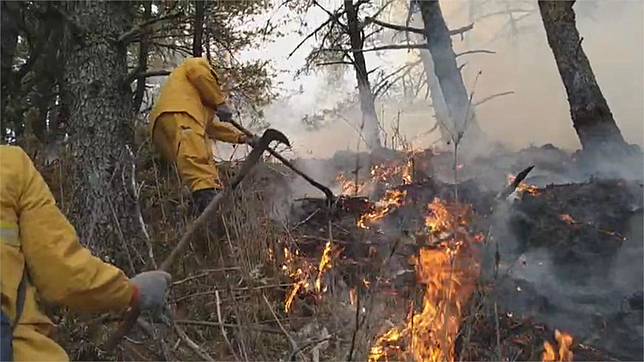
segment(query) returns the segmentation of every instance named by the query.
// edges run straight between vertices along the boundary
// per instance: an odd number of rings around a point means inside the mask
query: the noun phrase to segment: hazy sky
[[[456,51],[485,48],[496,51],[494,55],[473,55],[459,58],[459,63],[467,62],[464,72],[466,85],[470,88],[475,74],[481,70],[481,76],[475,90],[475,101],[495,93],[512,90],[516,94],[491,101],[477,108],[478,117],[483,129],[494,139],[516,148],[534,144],[550,143],[569,149],[578,149],[579,143],[571,122],[565,92],[551,51],[548,45],[539,14],[536,10],[518,22],[521,31],[515,37],[507,33],[509,16],[505,15],[491,16],[475,21],[474,28],[463,42],[455,36],[453,40]],[[577,24],[583,40],[583,45],[605,97],[625,138],[630,142],[642,145],[644,141],[644,3],[636,0],[615,0],[611,1],[578,1],[575,7],[577,14]],[[348,68],[341,86],[328,84],[323,72],[293,80],[294,72],[302,66],[312,44],[305,46],[291,58],[286,57],[303,36],[290,33],[285,37],[245,54],[244,58],[271,57],[275,63],[281,92],[287,94],[302,87],[304,92],[276,102],[265,109],[267,120],[276,127],[287,131],[295,144],[296,153],[327,156],[340,149],[356,149],[356,135],[354,129],[341,119],[325,129],[317,132],[306,132],[300,121],[303,116],[331,106],[355,92],[355,79],[352,69]],[[379,109],[384,109],[384,122],[386,129],[400,110],[402,132],[419,147],[428,146],[438,135],[416,137],[431,127],[433,110],[428,106],[411,109],[407,104],[396,102],[379,102]],[[474,2],[466,1],[441,1],[448,26],[457,27],[470,23],[470,8],[480,7],[475,14],[482,15],[492,13],[505,8],[507,2],[499,1]],[[387,65],[393,69],[418,55],[403,50],[367,54],[367,66]],[[328,17],[320,9],[313,9],[306,17],[309,29],[313,29]],[[389,22],[404,23],[404,14],[395,11],[386,15]],[[358,123],[361,116],[357,108],[345,116],[348,120]],[[321,2],[331,9],[340,2],[334,0]],[[536,9],[536,1],[520,7]],[[274,20],[280,18],[280,13],[273,13]],[[399,36],[390,42],[402,42]]]

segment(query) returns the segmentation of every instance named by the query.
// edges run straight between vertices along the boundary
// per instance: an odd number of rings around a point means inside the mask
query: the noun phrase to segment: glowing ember
[[[339,174],[336,178],[336,182],[341,185],[341,191],[342,195],[357,195],[361,194],[365,191],[366,185],[364,182],[360,182],[356,183],[356,181],[351,179],[347,177],[343,174]]]
[[[524,182],[521,182],[516,188],[517,192],[524,194],[525,193],[529,194],[533,196],[537,196],[541,194],[541,191],[537,186],[528,184]],[[508,175],[508,183],[510,184],[515,180],[515,176],[511,175]]]
[[[425,286],[422,310],[410,317],[405,328],[394,328],[379,338],[371,349],[369,360],[373,361],[384,360],[400,360],[411,359],[419,361],[453,361],[455,357],[454,345],[459,331],[464,307],[473,293],[480,269],[478,259],[470,246],[482,238],[471,235],[467,227],[471,208],[456,204],[450,205],[436,198],[428,207],[429,213],[426,219],[426,225],[428,229],[428,247],[421,249],[414,261],[418,283]]]
[[[373,180],[384,183],[389,184],[393,182],[396,177],[402,173],[402,166],[395,164],[391,165],[387,165],[381,164],[383,165],[377,165],[373,166],[370,172]]]
[[[384,360],[389,360],[388,356],[398,356],[401,352],[400,342],[403,334],[398,328],[393,328],[388,331],[377,339],[374,345],[370,350],[368,361],[372,362]]]
[[[351,306],[352,305],[356,305],[357,301],[357,293],[356,288],[351,288],[349,292],[349,297]]]
[[[370,170],[370,179],[366,180],[357,180],[354,175],[348,175],[340,172],[336,178],[336,182],[340,185],[342,194],[347,196],[360,195],[365,195],[376,184],[383,184],[390,186],[400,184],[409,184],[413,183],[414,165],[413,155],[419,151],[409,151],[407,155],[406,161],[399,160],[389,161],[384,163],[373,165]]]
[[[402,176],[403,184],[410,184],[414,181],[413,180],[414,165],[412,157],[406,163],[402,171]]]
[[[559,217],[559,219],[567,224],[571,225],[576,223],[576,222],[572,216],[568,214],[561,214]]]
[[[573,354],[572,350],[573,338],[572,336],[564,332],[560,332],[559,330],[555,330],[555,338],[559,347],[557,352],[555,349],[548,341],[544,341],[544,351],[542,357],[542,362],[569,362],[573,361]]]
[[[285,310],[288,314],[292,309],[295,300],[298,295],[311,294],[318,298],[327,290],[323,283],[324,275],[333,267],[333,259],[340,255],[341,249],[333,247],[332,243],[329,240],[326,244],[319,263],[315,265],[299,255],[299,252],[292,253],[286,247],[284,250],[284,263],[282,267],[283,272],[294,282],[285,300]]]
[[[310,288],[309,276],[312,271],[312,265],[308,263],[302,258],[299,255],[299,250],[294,253],[289,251],[286,247],[284,250],[284,263],[282,267],[283,272],[288,275],[290,279],[294,281],[293,285],[285,300],[285,310],[287,313],[291,311],[295,299],[298,294]]]
[[[364,229],[369,229],[370,226],[380,221],[391,212],[403,205],[406,195],[406,191],[388,190],[382,200],[376,203],[375,209],[362,215],[358,221],[357,226]]]

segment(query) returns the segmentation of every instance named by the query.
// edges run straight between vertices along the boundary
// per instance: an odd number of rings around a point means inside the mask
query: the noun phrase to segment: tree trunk
[[[63,94],[69,113],[69,143],[74,162],[71,176],[75,187],[73,195],[71,215],[82,242],[101,255],[109,254],[116,257],[117,264],[124,264],[123,252],[127,252],[127,245],[137,230],[133,228],[131,212],[132,207],[123,177],[128,175],[126,145],[131,145],[133,141],[132,118],[132,92],[127,82],[126,44],[118,43],[117,38],[132,26],[131,3],[106,1],[77,1],[64,3],[67,13],[77,24],[69,30],[74,33],[68,45],[62,83]]]
[[[363,52],[362,52],[364,41],[357,14],[357,9],[351,0],[345,0],[344,4],[347,15],[347,22],[351,44],[352,51],[360,101],[360,106],[362,114],[362,125],[363,136],[367,144],[370,149],[377,149],[381,148],[379,124],[375,106],[375,100],[368,77],[368,73]]]
[[[622,148],[626,146],[625,142],[594,76],[590,63],[583,50],[580,37],[575,22],[575,14],[573,8],[574,1],[539,1],[539,7],[546,33],[548,42],[553,52],[558,69],[566,90],[573,124],[584,150],[605,150],[606,146]]]
[[[460,71],[457,65],[449,31],[442,14],[438,0],[423,0],[419,3],[429,50],[433,63],[433,71],[439,82],[440,88],[445,101],[451,122],[447,125],[453,138],[460,139],[467,130],[468,138],[473,141],[476,137],[479,141],[482,132],[479,128],[475,113],[469,102],[469,97]]]
[[[434,112],[434,116],[441,134],[441,138],[445,143],[450,141],[450,130],[446,128],[450,124],[449,111],[440,87],[439,81],[434,71],[434,64],[431,55],[427,49],[419,49],[419,55],[422,61],[425,75],[425,79]],[[409,25],[413,27],[423,26],[422,19],[416,18],[412,19],[413,7],[410,7],[409,14]],[[413,38],[419,42],[426,41],[425,36],[420,34],[413,34]]]
[[[135,93],[133,103],[133,112],[138,112],[141,108],[146,88],[146,78],[143,74],[147,71],[148,65],[148,59],[150,44],[149,36],[147,33],[142,35],[139,45],[138,60],[137,71],[141,74],[137,79]],[[143,18],[146,22],[151,19],[151,2],[144,2],[144,14]]]
[[[201,57],[203,52],[203,43],[204,17],[206,1],[202,0],[197,0],[194,2],[195,10],[195,14],[193,28],[194,26],[193,49],[192,53],[194,57]]]
[[[16,20],[20,14],[19,8],[20,4],[17,2],[3,1],[1,5],[1,49],[0,53],[1,69],[1,105],[0,120],[2,124],[0,131],[2,131],[2,137],[4,139],[5,129],[8,125],[7,120],[8,120],[7,107],[9,95],[13,87],[13,76],[12,67],[19,34],[18,27]]]

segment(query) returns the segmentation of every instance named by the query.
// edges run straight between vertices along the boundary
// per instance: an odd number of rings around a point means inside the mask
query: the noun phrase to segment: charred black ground
[[[409,261],[423,246],[423,225],[428,203],[437,198],[446,202],[455,201],[451,154],[426,151],[414,154],[412,182],[403,181],[399,175],[374,183],[367,196],[342,195],[331,209],[310,190],[302,190],[299,179],[282,167],[268,162],[260,167],[227,204],[221,218],[192,242],[193,246],[173,272],[177,275],[171,297],[176,328],[154,323],[131,336],[116,357],[120,359],[204,359],[207,354],[230,360],[244,353],[250,359],[338,360],[343,359],[366,360],[377,335],[405,321],[408,315],[422,306],[423,290]],[[573,335],[575,360],[642,360],[642,180],[587,176],[573,156],[548,145],[469,161],[459,168],[458,200],[471,206],[471,231],[485,236],[478,248],[481,256],[482,274],[466,311],[454,350],[462,360],[496,360],[500,357],[516,360],[540,360],[545,340],[553,341],[555,328]],[[152,241],[154,259],[160,260],[167,254],[182,232],[189,201],[172,168],[144,155],[138,178],[145,183],[142,208]],[[111,359],[96,349],[114,324],[100,319],[78,324],[73,318],[59,320],[63,327],[62,339],[74,359]],[[333,244],[332,267],[320,277],[324,291],[315,293],[312,287],[297,294],[289,313],[283,308],[295,281],[283,272],[288,258],[284,250],[297,254],[297,265],[317,267],[329,239]],[[404,203],[367,230],[355,224],[389,191],[405,192]],[[372,177],[369,170],[375,165],[409,163],[407,154],[392,152],[385,155],[360,155],[359,181]],[[534,193],[519,190],[501,202],[496,196],[508,183],[508,174],[513,175],[531,164],[536,166],[524,182],[539,186]],[[355,153],[304,164],[329,171],[329,177],[355,172]],[[138,250],[147,250],[145,240],[135,240],[127,250],[141,269],[152,269],[151,258]],[[60,187],[63,163],[50,166],[49,176],[54,192],[65,189]],[[313,286],[317,274],[313,272],[309,279]]]

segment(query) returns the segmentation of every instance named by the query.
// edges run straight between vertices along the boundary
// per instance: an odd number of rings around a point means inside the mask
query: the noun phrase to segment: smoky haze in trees
[[[495,94],[511,91],[515,94],[495,98],[475,107],[480,126],[490,138],[513,148],[550,143],[570,150],[579,149],[581,145],[573,127],[565,90],[550,48],[536,2],[517,2],[512,6],[514,25],[506,11],[506,2],[498,1],[477,2],[461,1],[440,2],[448,28],[453,29],[473,23],[475,27],[461,38],[451,37],[455,53],[479,49],[493,50],[496,54],[470,54],[457,57],[459,66],[465,64],[462,71],[465,85],[470,93],[477,72],[483,72],[475,88],[474,104]],[[611,3],[583,1],[575,4],[577,27],[583,40],[583,47],[593,69],[597,81],[626,142],[642,145],[644,141],[644,106],[641,101],[644,97],[644,3],[621,1]],[[268,122],[289,131],[298,151],[321,156],[332,155],[336,150],[355,149],[355,127],[341,120],[330,121],[312,136],[300,123],[302,116],[333,108],[335,103],[346,100],[348,92],[355,88],[355,76],[349,72],[338,78],[330,76],[327,69],[295,82],[293,88],[303,87],[305,92],[275,103],[265,109]],[[434,111],[426,106],[432,101],[412,103],[409,96],[387,94],[376,99],[376,108],[385,129],[391,130],[397,119],[397,111],[401,109],[400,132],[419,146],[427,145],[439,138],[439,132],[425,135],[435,122],[427,116]],[[377,67],[388,69],[388,73],[407,63],[418,60],[417,51],[389,50],[364,54],[369,69]],[[383,12],[378,19],[404,26],[407,16],[406,2],[395,1],[390,12]],[[385,30],[382,43],[401,44],[406,41],[403,33]],[[350,120],[361,118],[358,106],[344,111],[343,117]],[[312,30],[328,17],[323,12],[308,21]],[[284,56],[277,41],[275,50],[270,46],[263,52],[274,54],[277,60]],[[419,66],[412,75],[416,81],[421,78]],[[412,26],[422,25],[422,19],[412,19]],[[418,42],[417,34],[411,34],[412,42]],[[424,89],[418,98],[425,98]],[[377,83],[375,74],[370,76]]]

